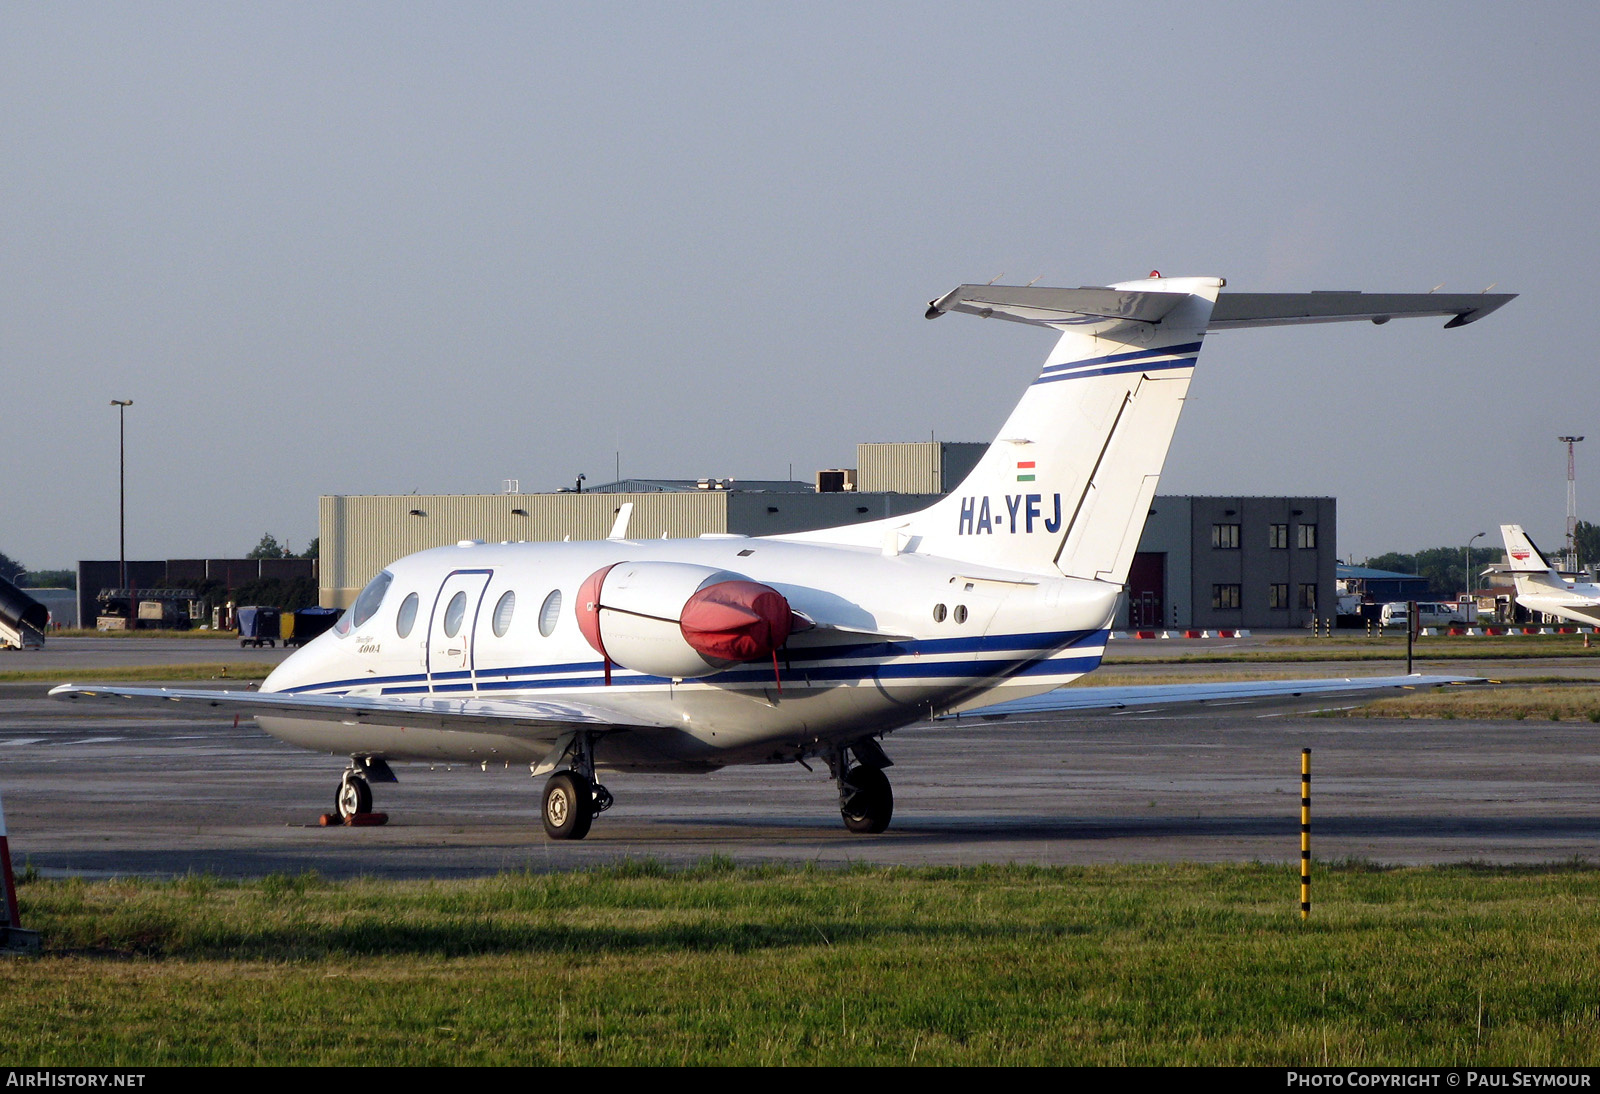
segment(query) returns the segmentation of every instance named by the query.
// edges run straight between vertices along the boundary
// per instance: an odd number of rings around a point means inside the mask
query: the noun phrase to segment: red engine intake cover
[[[727,580],[705,587],[692,595],[681,610],[680,626],[685,639],[694,650],[708,658],[736,662],[768,657],[784,645],[791,631],[792,613],[786,598],[770,586],[746,580]]]
[[[601,606],[601,593],[605,578],[615,564],[611,564],[594,572],[580,586],[575,611],[580,631],[593,648],[604,656],[608,656],[602,637],[599,613]]]

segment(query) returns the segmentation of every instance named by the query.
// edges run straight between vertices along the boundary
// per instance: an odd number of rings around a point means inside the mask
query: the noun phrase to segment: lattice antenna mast
[[[1561,436],[1557,439],[1568,446],[1567,475],[1566,530],[1566,556],[1564,568],[1569,572],[1575,572],[1578,568],[1576,541],[1576,530],[1577,524],[1575,482],[1575,444],[1584,440],[1582,435],[1576,436]]]

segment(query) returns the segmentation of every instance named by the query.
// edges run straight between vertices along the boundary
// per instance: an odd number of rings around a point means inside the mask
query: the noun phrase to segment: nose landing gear
[[[366,814],[372,812],[372,796],[370,785],[364,777],[352,769],[346,771],[336,795],[336,810],[340,817],[347,822],[352,817],[359,814]]]
[[[335,797],[335,812],[323,816],[322,825],[376,825],[386,823],[388,814],[372,812],[373,798],[370,782],[397,782],[396,778],[384,759],[367,756],[352,756],[349,764],[344,772]]]

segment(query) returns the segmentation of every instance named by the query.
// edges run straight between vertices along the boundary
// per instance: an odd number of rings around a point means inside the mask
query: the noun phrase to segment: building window
[[[1286,549],[1288,545],[1288,524],[1271,524],[1269,528],[1269,546],[1273,549]]]
[[[1269,609],[1287,609],[1289,605],[1288,583],[1275,583],[1269,585]]]
[[[1298,586],[1299,592],[1298,600],[1300,608],[1315,611],[1317,607],[1317,586],[1313,583],[1303,583]]]
[[[1214,549],[1239,549],[1240,524],[1214,524],[1212,534],[1212,545]]]
[[[1315,549],[1317,545],[1317,526],[1313,524],[1298,524],[1297,529],[1297,547],[1301,549]]]
[[[1240,605],[1240,594],[1241,586],[1237,584],[1213,584],[1212,609],[1238,609]]]

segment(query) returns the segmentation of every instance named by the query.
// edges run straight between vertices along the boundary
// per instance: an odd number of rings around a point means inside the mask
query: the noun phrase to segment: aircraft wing
[[[1486,682],[1478,677],[1411,675],[1132,686],[1090,687],[1065,687],[1046,693],[942,715],[938,719],[964,717],[1001,718],[1016,714],[1052,712],[1131,712],[1157,709],[1186,704],[1217,707],[1287,705],[1291,706],[1318,705],[1325,699],[1378,698],[1383,692]]]
[[[72,701],[99,701],[144,707],[177,705],[194,714],[231,713],[243,716],[280,716],[351,723],[397,724],[410,728],[448,730],[490,730],[535,740],[552,739],[575,728],[593,732],[597,726],[615,729],[659,729],[666,725],[592,703],[464,695],[458,698],[441,695],[385,696],[284,694],[248,691],[79,685],[66,684],[53,688],[49,694],[56,699]]]
[[[1206,330],[1264,326],[1365,320],[1380,324],[1395,318],[1450,316],[1447,329],[1479,320],[1515,298],[1515,294],[1443,294],[1437,293],[1373,294],[1349,291],[1318,291],[1306,293],[1232,293],[1225,290],[1219,293]],[[1178,293],[1090,287],[1071,289],[1026,286],[962,285],[930,303],[926,316],[931,319],[951,311],[1042,326],[1093,320],[1118,319],[1156,324],[1185,298]]]

